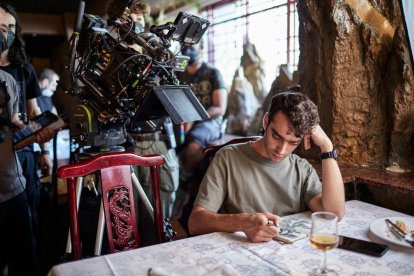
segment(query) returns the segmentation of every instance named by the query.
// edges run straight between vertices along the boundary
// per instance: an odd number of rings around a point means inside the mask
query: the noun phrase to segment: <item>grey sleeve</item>
[[[0,80],[5,82],[7,91],[6,91],[10,98],[7,104],[9,116],[12,117],[13,115],[14,114],[19,112],[18,107],[18,99],[19,101],[18,93],[18,89],[17,84],[14,78],[9,74],[4,71],[0,70]]]
[[[227,193],[226,176],[226,158],[225,154],[221,151],[217,152],[208,169],[203,179],[199,189],[197,197],[195,201],[194,205],[198,205],[210,211],[217,213],[223,204]]]
[[[306,168],[307,172],[307,177],[304,184],[304,191],[305,189],[304,197],[303,199],[307,209],[309,209],[309,203],[311,199],[318,195],[322,193],[322,184],[318,175],[315,169],[308,163],[307,164]]]

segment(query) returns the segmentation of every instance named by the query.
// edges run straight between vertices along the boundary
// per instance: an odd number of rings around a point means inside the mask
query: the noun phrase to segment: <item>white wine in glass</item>
[[[327,268],[327,251],[336,248],[339,242],[338,227],[338,217],[334,213],[326,212],[316,212],[311,215],[312,221],[312,225],[310,233],[310,241],[313,248],[323,251],[323,259],[322,266],[314,269],[311,273],[311,275],[338,275],[335,271]]]

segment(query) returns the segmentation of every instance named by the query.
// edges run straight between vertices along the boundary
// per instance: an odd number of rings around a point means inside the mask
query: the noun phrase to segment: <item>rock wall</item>
[[[300,82],[304,91],[316,102],[320,110],[322,126],[332,138],[341,156],[341,162],[358,166],[379,167],[387,167],[397,170],[414,170],[412,138],[414,131],[414,80],[398,1],[376,0],[298,0],[300,55],[298,70]]]

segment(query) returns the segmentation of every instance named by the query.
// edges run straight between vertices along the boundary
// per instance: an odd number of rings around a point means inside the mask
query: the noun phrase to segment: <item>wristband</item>
[[[51,153],[47,150],[42,150],[41,153],[43,155],[48,155]]]

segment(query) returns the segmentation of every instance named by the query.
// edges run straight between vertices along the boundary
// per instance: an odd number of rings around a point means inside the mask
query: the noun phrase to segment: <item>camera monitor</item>
[[[413,71],[414,69],[414,59],[413,55],[414,41],[414,22],[413,18],[414,14],[414,1],[410,0],[400,0],[400,5],[402,14],[407,42],[410,54],[412,69]]]
[[[208,20],[197,17],[180,11],[174,22],[174,24],[176,27],[174,31],[168,36],[179,42],[183,42],[189,44],[197,44],[207,29],[210,23]]]
[[[153,87],[152,89],[154,93],[148,93],[147,96],[142,103],[136,115],[136,119],[140,121],[154,118],[158,118],[161,116],[170,116],[174,123],[177,124],[184,122],[193,121],[204,120],[210,117],[193,93],[190,86],[180,85],[164,85]]]

